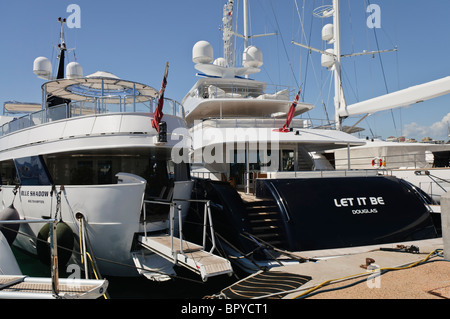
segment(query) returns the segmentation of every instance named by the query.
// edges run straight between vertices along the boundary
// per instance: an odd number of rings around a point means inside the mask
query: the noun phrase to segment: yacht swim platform
[[[0,299],[84,299],[99,298],[106,293],[108,282],[107,280],[79,279],[59,279],[58,284],[58,293],[54,294],[52,287],[52,278],[43,278],[24,276],[0,275]]]
[[[144,247],[176,264],[179,264],[201,275],[202,280],[206,281],[210,277],[226,274],[232,274],[233,270],[229,261],[226,259],[204,250],[202,246],[193,243],[170,235],[159,235],[157,236],[139,236],[138,242]]]

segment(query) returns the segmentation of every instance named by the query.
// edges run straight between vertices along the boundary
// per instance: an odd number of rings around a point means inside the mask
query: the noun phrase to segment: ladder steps
[[[258,237],[263,239],[266,238],[276,237],[280,237],[280,234],[276,233],[261,233],[263,234],[259,234]]]
[[[257,225],[265,224],[276,225],[277,219],[273,219],[265,218],[266,219],[250,220],[251,225],[254,225],[259,224]]]
[[[267,225],[265,226],[253,227],[253,231],[256,235],[257,232],[262,232],[271,230],[274,231],[272,230],[276,230],[280,227],[273,225]]]
[[[259,214],[257,213],[263,214],[267,214],[269,213],[274,214],[278,214],[278,211],[275,209],[269,209],[263,208],[261,209],[247,209],[248,214]]]
[[[139,241],[147,248],[165,258],[175,263],[179,263],[195,271],[200,273],[203,279],[210,277],[227,273],[232,273],[231,265],[228,260],[203,250],[201,246],[184,240],[180,241],[180,239],[175,237],[172,238],[167,235],[161,235],[159,236],[139,236]],[[172,249],[172,241],[173,243],[173,252]],[[180,244],[183,247],[180,249]]]
[[[245,202],[245,206],[247,213],[248,220],[252,228],[251,233],[262,240],[274,246],[282,246],[284,243],[284,235],[280,232],[282,231],[279,225],[280,221],[278,207],[273,201],[267,200],[257,200],[259,199],[249,202]]]

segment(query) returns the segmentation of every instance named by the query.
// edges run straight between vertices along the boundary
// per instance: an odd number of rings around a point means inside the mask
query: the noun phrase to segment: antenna
[[[234,0],[228,0],[227,4],[224,5],[222,23],[223,21],[223,30],[224,52],[224,56],[225,62],[227,67],[235,65],[232,62],[232,43],[231,39],[233,34],[232,23],[233,25],[233,6]]]
[[[63,18],[59,17],[58,20],[59,21],[61,25],[60,32],[60,44],[57,46],[61,48],[64,47],[65,49],[64,33],[64,29],[63,27],[66,22],[66,18]]]
[[[223,31],[224,51],[224,57],[215,59],[213,63],[210,64],[213,59],[213,51],[211,45],[206,41],[200,41],[195,44],[193,50],[193,62],[196,63],[195,68],[205,74],[201,75],[222,77],[224,78],[243,77],[248,78],[248,75],[260,72],[259,67],[263,65],[262,58],[262,52],[254,46],[248,46],[249,38],[273,35],[277,33],[248,36],[248,0],[243,0],[244,22],[244,36],[233,31],[233,18],[234,0],[229,0],[224,6],[222,22],[224,27],[219,29]],[[235,62],[233,59],[232,36],[237,36],[244,39],[243,67],[235,67]]]
[[[231,36],[236,36],[242,38],[244,41],[244,53],[249,47],[249,40],[253,38],[268,36],[277,35],[277,33],[271,33],[255,35],[248,35],[248,0],[243,0],[243,14],[244,34],[240,34],[234,31],[233,30],[232,23],[233,11],[234,7],[233,6],[234,0],[228,0],[228,3],[224,7],[223,28],[219,29],[223,31],[224,47],[224,56],[228,66],[234,66],[234,62],[231,61],[232,51],[232,45]],[[230,51],[228,55],[226,51]],[[228,56],[230,60],[226,60]]]
[[[59,17],[58,20],[59,21],[61,25],[60,32],[60,42],[58,45],[59,50],[60,50],[59,58],[59,62],[57,74],[56,78],[59,79],[63,79],[64,77],[64,69],[65,65],[64,65],[66,46],[64,39],[64,24],[66,23],[66,19],[64,18]]]
[[[59,62],[56,79],[63,79],[65,77],[64,73],[65,61],[65,52],[70,51],[75,49],[66,50],[67,49],[64,37],[64,24],[66,24],[66,19],[59,17],[58,21],[60,24],[60,41],[57,47],[60,51],[58,56]],[[39,57],[34,60],[33,67],[33,72],[40,78],[47,80],[53,80],[55,79],[52,75],[52,67],[51,63],[49,59],[45,57]],[[67,78],[77,78],[82,77],[82,68],[80,64],[76,62],[70,62],[66,68]]]

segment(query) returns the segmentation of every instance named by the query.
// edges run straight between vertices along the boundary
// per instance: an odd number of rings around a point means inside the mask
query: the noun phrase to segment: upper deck
[[[3,114],[11,119],[3,119],[7,122],[0,127],[0,137],[13,132],[49,122],[81,116],[96,115],[111,113],[155,113],[158,101],[158,91],[146,85],[140,83],[122,80],[110,74],[98,73],[91,76],[74,79],[64,79],[47,82],[42,85],[42,105],[5,102]],[[164,98],[163,113],[184,119],[184,110],[181,104],[169,98]]]
[[[285,117],[295,96],[296,92],[293,88],[286,86],[268,85],[264,82],[256,81],[248,79],[232,78],[215,78],[211,77],[199,79],[182,101],[183,106],[186,108],[186,120],[190,125],[196,120],[201,120],[206,118],[229,117],[250,117],[281,118]],[[313,105],[305,103],[298,103],[295,115],[298,115],[312,109]]]

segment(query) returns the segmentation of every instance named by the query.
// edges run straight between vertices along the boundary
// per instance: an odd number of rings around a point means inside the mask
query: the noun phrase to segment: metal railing
[[[169,202],[149,200],[143,200],[143,215],[144,233],[144,237],[148,237],[147,230],[147,217],[146,204],[166,205],[170,206],[169,215],[169,234],[171,238],[171,250],[174,257],[176,256],[175,251],[174,242],[173,240],[175,236],[175,210],[177,210],[178,228],[178,236],[180,243],[179,252],[184,255],[185,255],[183,247],[183,228],[182,207],[178,202],[186,202],[191,203],[195,202],[200,203],[204,203],[203,237],[202,248],[204,250],[206,250],[206,246],[207,230],[210,229],[212,247],[209,252],[212,253],[216,249],[216,245],[211,213],[210,204],[210,200],[182,199],[173,199],[173,201]]]
[[[225,171],[203,171],[197,170],[199,171],[193,170],[192,169],[190,173],[191,177],[202,179],[208,179],[213,180],[224,181],[226,180],[227,172]]]
[[[206,83],[199,85],[195,94],[201,97],[206,98],[261,98],[277,100],[290,100],[294,98],[297,91],[292,87],[280,85],[275,85],[258,82],[225,83],[222,81],[215,82],[210,80]]]
[[[153,97],[137,96],[124,96],[117,98],[106,97],[98,97],[79,101],[75,101],[65,104],[45,108],[39,111],[24,115],[0,126],[0,137],[13,132],[34,126],[54,121],[81,116],[102,114],[111,113],[154,113],[157,105],[158,99]],[[184,109],[181,104],[169,98],[164,98],[163,113],[166,115],[171,115],[183,118],[185,117]]]
[[[231,118],[223,117],[218,118],[215,117],[205,118],[194,123],[198,125],[195,129],[202,128],[280,128],[286,123],[286,118],[263,118],[229,117]],[[293,118],[290,125],[293,130],[298,129],[335,129],[334,125],[326,120],[322,119],[311,119]]]
[[[415,152],[416,153],[409,153],[393,154],[377,156],[350,156],[350,167],[353,169],[367,168],[382,169],[411,168],[415,169],[426,168],[431,168],[435,167],[434,162],[434,158],[428,158],[428,155],[424,152],[419,153]],[[334,167],[348,167],[349,161],[348,156],[343,156],[340,158],[331,159],[330,162]],[[448,165],[442,167],[450,167],[450,161]]]

